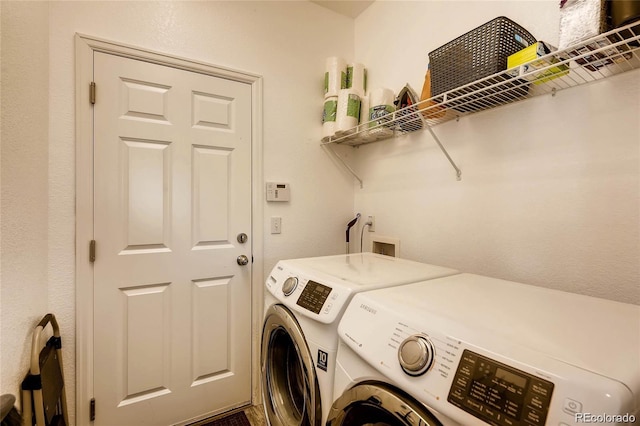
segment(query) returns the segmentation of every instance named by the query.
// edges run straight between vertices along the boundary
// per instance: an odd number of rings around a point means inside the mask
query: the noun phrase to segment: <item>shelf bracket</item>
[[[363,181],[349,165],[344,161],[330,145],[326,144],[322,144],[322,145],[326,150],[331,152],[333,155],[344,167],[356,180],[358,180],[361,190],[363,187]]]
[[[456,179],[461,182],[461,171],[457,166],[448,153],[441,143],[439,139],[430,126],[426,126],[428,130],[437,144],[448,160],[456,172]]]

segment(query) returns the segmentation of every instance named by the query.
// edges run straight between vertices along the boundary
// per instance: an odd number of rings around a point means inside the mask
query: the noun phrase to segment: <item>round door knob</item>
[[[243,266],[247,265],[249,262],[249,260],[247,256],[245,255],[241,255],[237,257],[237,261],[238,265]]]
[[[402,342],[398,350],[398,357],[401,367],[406,374],[413,376],[418,376],[424,374],[430,368],[433,363],[434,355],[434,350],[433,345],[427,337],[422,335],[412,335]]]
[[[294,292],[298,284],[298,278],[296,277],[290,277],[285,280],[285,281],[282,286],[282,290],[285,296],[289,296],[290,295]]]

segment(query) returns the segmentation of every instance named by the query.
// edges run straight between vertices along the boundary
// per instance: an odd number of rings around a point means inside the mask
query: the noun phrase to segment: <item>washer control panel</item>
[[[475,416],[491,424],[505,426],[515,426],[544,425],[546,420],[554,387],[553,383],[465,349],[455,374],[448,396],[448,401],[454,405]]]
[[[312,273],[285,266],[279,262],[265,282],[266,290],[281,303],[295,312],[325,324],[334,323],[340,315],[351,295],[351,290],[346,286],[318,273]]]
[[[319,314],[328,297],[332,290],[330,287],[311,280],[309,280],[300,295],[297,301],[297,305],[317,314]]]

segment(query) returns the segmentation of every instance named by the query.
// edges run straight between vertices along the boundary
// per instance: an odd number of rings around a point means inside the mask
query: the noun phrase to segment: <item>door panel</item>
[[[194,246],[202,247],[215,245],[230,244],[228,232],[229,192],[229,177],[230,163],[232,151],[215,147],[193,147],[192,163],[193,167],[193,186],[192,190],[193,208],[193,218]]]
[[[168,374],[170,361],[170,349],[168,345],[170,341],[169,328],[165,326],[169,324],[170,306],[169,283],[126,289],[121,289],[126,318],[125,341],[126,353],[120,354],[126,362],[125,366],[126,389],[124,398],[122,402],[128,402],[132,399],[153,394],[169,392],[169,378]]]
[[[201,384],[213,380],[222,374],[227,374],[232,370],[229,353],[230,348],[228,328],[229,312],[228,308],[230,291],[229,287],[231,278],[220,278],[193,282],[193,316],[192,320],[194,333],[193,346],[193,371],[192,375],[193,385]],[[217,328],[208,327],[207,324],[220,324]]]
[[[94,107],[94,232],[98,254],[94,267],[94,392],[97,407],[96,425],[155,425],[175,423],[248,403],[251,396],[251,264],[241,267],[235,260],[241,253],[251,257],[251,240],[242,246],[231,237],[241,232],[251,235],[251,85],[103,53],[94,53],[94,76],[97,88],[97,101]]]
[[[126,233],[126,239],[127,245],[125,250],[153,246],[157,248],[167,248],[170,234],[171,212],[170,191],[165,192],[164,187],[170,188],[171,175],[170,143],[159,141],[121,139],[121,158],[123,169],[123,189],[121,202],[127,213],[124,219],[128,222],[123,229]]]

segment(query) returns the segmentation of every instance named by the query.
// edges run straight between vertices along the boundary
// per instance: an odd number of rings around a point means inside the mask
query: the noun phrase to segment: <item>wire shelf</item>
[[[636,22],[583,41],[576,45],[554,52],[513,68],[498,73],[446,92],[389,114],[389,120],[383,123],[376,121],[365,122],[345,132],[340,132],[322,141],[322,145],[335,144],[344,144],[354,146],[370,143],[421,130],[428,129],[442,123],[481,111],[546,94],[554,94],[558,91],[578,86],[636,69],[640,68],[640,24]]]

